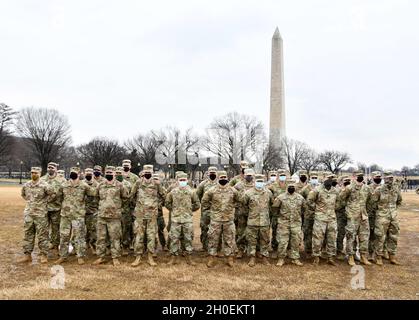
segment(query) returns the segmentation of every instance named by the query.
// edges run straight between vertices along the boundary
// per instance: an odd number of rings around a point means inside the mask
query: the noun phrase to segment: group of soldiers
[[[336,265],[335,258],[346,261],[353,267],[356,259],[368,266],[373,261],[379,265],[383,264],[382,258],[386,258],[393,264],[400,264],[396,258],[399,229],[397,209],[402,200],[399,185],[390,171],[372,173],[372,181],[365,181],[363,171],[355,172],[352,177],[344,176],[338,177],[334,174],[300,171],[298,181],[289,178],[286,170],[270,171],[267,180],[264,174],[256,174],[245,160],[240,163],[241,174],[229,179],[226,171],[220,171],[215,167],[208,167],[206,179],[195,189],[190,186],[187,173],[178,170],[174,183],[164,186],[152,165],[144,165],[139,177],[131,172],[131,160],[124,160],[121,167],[107,166],[104,171],[97,165],[82,172],[79,167],[71,167],[69,180],[58,174],[58,165],[52,162],[48,164],[47,174],[42,177],[40,167],[31,168],[31,180],[24,185],[21,193],[27,204],[24,213],[24,255],[18,262],[30,262],[37,236],[41,263],[47,263],[50,255],[58,255],[57,264],[68,261],[70,244],[74,249],[79,264],[83,264],[89,248],[97,257],[93,264],[106,263],[106,255],[110,254],[114,265],[120,265],[119,257],[132,253],[135,257],[131,267],[139,266],[145,253],[150,266],[155,266],[156,248],[159,241],[164,250],[170,250],[169,265],[177,264],[179,256],[184,256],[188,264],[196,265],[192,258],[194,233],[193,214],[201,208],[200,225],[202,250],[208,253],[207,267],[215,267],[218,256],[225,256],[227,265],[233,267],[235,258],[250,257],[248,265],[254,267],[258,256],[264,265],[269,265],[270,249],[277,266],[283,266],[287,256],[294,265],[301,266],[300,246],[304,246],[304,256],[312,260],[313,265],[318,265],[321,258],[325,258],[330,265]],[[170,212],[167,229],[169,236],[166,240],[164,230],[166,226],[163,215],[163,206]]]

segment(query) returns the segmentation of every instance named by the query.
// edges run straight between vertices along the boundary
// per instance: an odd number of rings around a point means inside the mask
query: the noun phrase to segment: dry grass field
[[[247,259],[237,262],[234,268],[228,268],[222,258],[215,268],[209,270],[205,264],[204,254],[198,251],[193,255],[198,266],[190,267],[182,260],[180,264],[170,267],[163,264],[169,260],[167,252],[160,252],[157,261],[159,265],[153,268],[143,262],[137,269],[129,266],[134,257],[124,257],[121,267],[115,267],[110,263],[99,266],[86,265],[78,266],[73,256],[64,267],[66,276],[65,289],[50,289],[52,261],[49,265],[37,265],[37,252],[33,254],[34,260],[33,264],[19,265],[15,260],[21,255],[23,214],[24,201],[20,197],[20,186],[0,186],[0,299],[196,299],[380,299],[419,299],[419,196],[413,193],[404,194],[404,204],[400,211],[401,233],[399,245],[399,256],[402,266],[394,266],[385,261],[383,268],[375,265],[365,267],[366,290],[351,290],[351,268],[342,261],[336,268],[322,262],[316,269],[308,261],[302,268],[287,264],[281,268],[275,267],[273,259],[271,267],[258,264],[254,269],[247,266]],[[199,250],[199,219],[195,218],[195,248]],[[93,261],[94,257],[89,256],[88,261]]]

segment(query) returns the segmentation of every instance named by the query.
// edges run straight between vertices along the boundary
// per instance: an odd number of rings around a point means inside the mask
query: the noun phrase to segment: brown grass
[[[115,267],[110,264],[95,266],[90,265],[78,266],[74,257],[64,266],[66,274],[65,290],[51,289],[49,285],[51,277],[50,270],[52,263],[47,266],[35,263],[26,265],[16,264],[16,260],[21,254],[23,209],[24,203],[19,195],[20,187],[0,186],[0,299],[419,299],[419,196],[412,193],[404,194],[404,204],[400,211],[401,233],[399,244],[399,256],[403,266],[392,266],[386,261],[383,267],[374,266],[366,267],[366,290],[352,290],[350,284],[352,276],[348,264],[339,261],[339,267],[332,267],[323,263],[315,269],[308,262],[301,268],[290,265],[278,268],[274,265],[265,267],[259,264],[253,268],[246,266],[247,259],[237,262],[233,269],[228,268],[222,258],[214,269],[208,270],[205,264],[206,260],[202,252],[195,252],[194,258],[198,265],[190,268],[183,260],[179,265],[168,267],[163,264],[168,261],[168,253],[159,251],[158,266],[153,268],[144,263],[135,269],[128,266],[133,257],[123,258],[123,266]],[[200,248],[199,239],[199,218],[195,217],[195,249]],[[93,261],[94,257],[90,256],[88,262]]]

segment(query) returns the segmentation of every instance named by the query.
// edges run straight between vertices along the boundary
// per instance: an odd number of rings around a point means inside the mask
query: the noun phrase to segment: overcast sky
[[[42,1],[0,0],[0,101],[17,109],[29,106],[55,108],[67,115],[72,126],[73,143],[80,144],[96,136],[107,136],[122,140],[138,133],[170,125],[186,128],[192,126],[198,131],[208,126],[212,118],[233,111],[257,116],[268,128],[271,38],[277,25],[284,40],[285,94],[287,136],[307,142],[316,149],[332,148],[350,152],[354,160],[396,169],[404,165],[412,166],[419,163],[419,18],[419,2],[414,0],[288,1],[86,1]]]

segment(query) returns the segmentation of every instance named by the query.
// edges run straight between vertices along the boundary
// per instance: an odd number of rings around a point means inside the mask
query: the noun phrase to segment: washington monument
[[[277,26],[272,38],[271,71],[270,107],[270,119],[269,138],[269,142],[274,148],[279,148],[280,146],[281,139],[285,137],[285,115],[284,92],[284,82],[283,59],[283,42]]]

